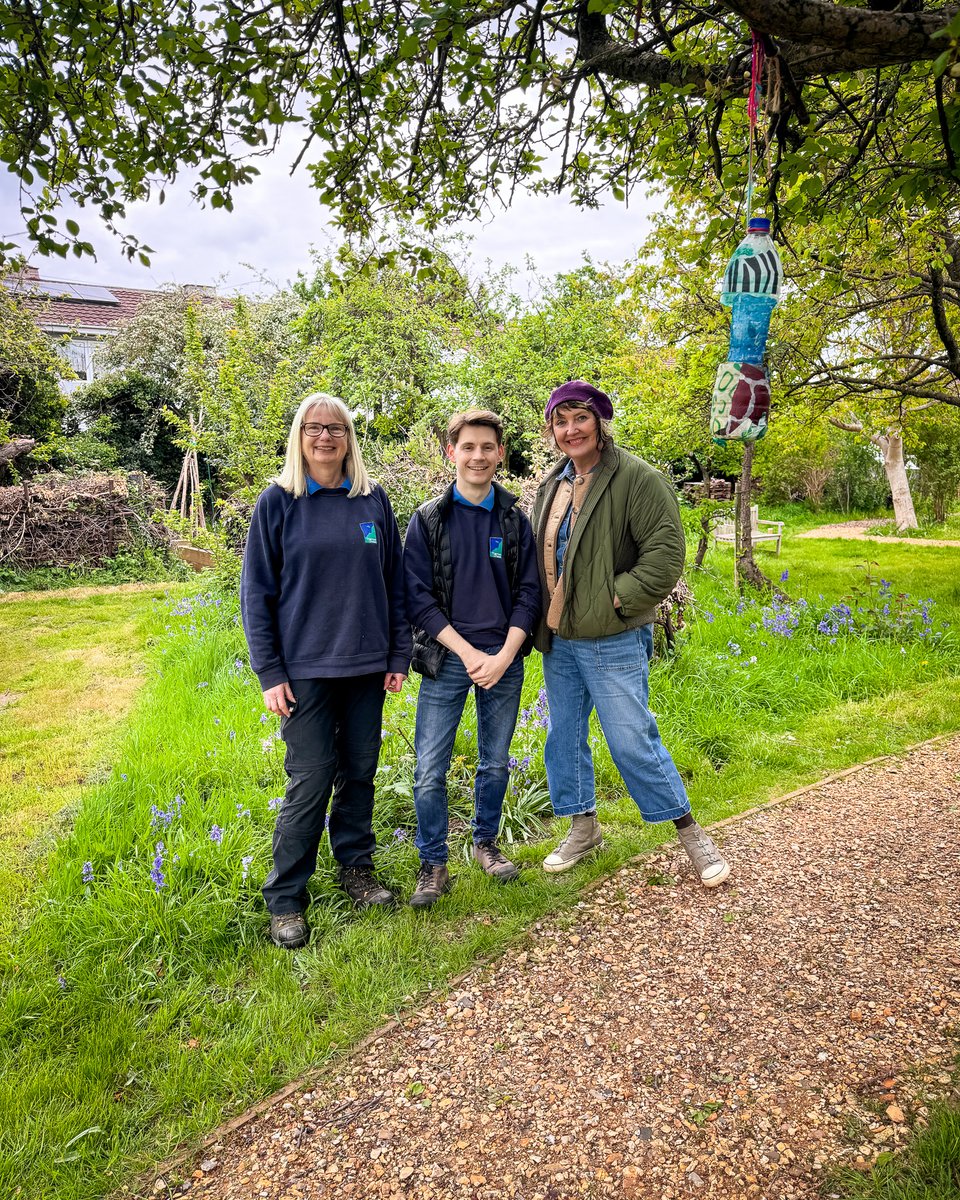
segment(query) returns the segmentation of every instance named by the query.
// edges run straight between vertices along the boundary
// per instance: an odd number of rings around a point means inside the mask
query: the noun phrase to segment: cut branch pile
[[[0,563],[20,569],[55,566],[84,567],[98,566],[113,558],[119,550],[137,545],[159,545],[168,542],[167,530],[151,516],[163,507],[163,491],[144,475],[121,476],[101,474],[71,477],[52,474],[0,489]]]

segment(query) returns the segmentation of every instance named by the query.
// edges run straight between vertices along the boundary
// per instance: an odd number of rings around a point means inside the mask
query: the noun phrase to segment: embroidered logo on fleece
[[[503,537],[490,537],[489,542],[489,557],[496,559],[503,559]]]
[[[361,522],[360,527],[364,540],[365,544],[377,544],[377,533],[375,524],[371,522]]]

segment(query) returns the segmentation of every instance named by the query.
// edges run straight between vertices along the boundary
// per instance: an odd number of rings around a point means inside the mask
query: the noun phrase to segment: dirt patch
[[[0,711],[14,704],[22,698],[23,693],[7,691],[5,692],[0,692]]]
[[[310,1086],[288,1089],[277,1102],[208,1146],[170,1192],[221,1200],[341,1197],[432,1200],[566,1200],[571,1198],[814,1200],[834,1163],[865,1165],[906,1140],[911,1119],[924,1119],[928,1096],[948,1087],[960,1007],[960,902],[955,882],[960,821],[960,738],[831,780],[785,805],[759,811],[721,831],[734,872],[729,886],[705,892],[675,846],[612,876],[567,914],[534,925],[527,945],[513,949],[492,967],[477,969],[445,996],[403,1019]]]
[[[880,522],[873,520],[860,520],[834,524],[830,524],[793,535],[799,539],[822,538],[859,540],[898,546],[907,545],[918,545],[940,547],[960,547],[960,541],[929,538],[917,538],[876,535],[869,535],[866,531],[877,526]]]
[[[160,591],[167,586],[176,586],[172,580],[169,584],[154,582],[135,582],[116,585],[96,586],[80,586],[68,588],[33,591],[14,591],[0,593],[0,603],[47,599],[52,597],[68,599],[84,599],[97,595],[122,594],[153,590]]]

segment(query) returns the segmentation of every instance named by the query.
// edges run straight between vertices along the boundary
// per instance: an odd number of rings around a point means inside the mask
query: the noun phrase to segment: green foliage
[[[565,188],[578,204],[594,206],[603,193],[620,200],[653,178],[683,192],[742,197],[746,183],[748,126],[743,78],[750,51],[739,6],[678,0],[663,10],[592,0],[453,7],[372,3],[292,14],[277,6],[213,5],[200,23],[187,0],[144,0],[133,13],[84,0],[74,5],[50,5],[40,23],[28,9],[5,13],[2,36],[10,51],[0,69],[0,156],[22,179],[27,234],[43,253],[93,253],[73,218],[58,225],[57,204],[67,197],[93,207],[111,230],[124,220],[127,203],[148,199],[164,181],[193,172],[195,196],[216,208],[232,208],[235,189],[257,176],[256,158],[272,150],[284,125],[301,123],[320,200],[351,231],[368,236],[382,218],[418,216],[425,225],[481,214],[522,186],[549,194]],[[881,12],[847,1],[814,8],[797,3],[754,7],[755,23],[777,41],[783,64],[766,81],[776,100],[770,120],[771,185],[781,221],[796,225],[830,212],[882,213],[902,198],[945,209],[956,200],[957,100],[937,85],[931,62],[949,78],[954,50],[935,38],[944,16],[928,3],[922,13]],[[712,236],[726,239],[734,227],[733,205],[724,204]],[[124,234],[125,253],[148,261],[148,249]],[[806,49],[813,38],[819,50],[812,61]]]
[[[100,470],[117,468],[145,473],[172,488],[178,478],[183,454],[174,441],[170,425],[163,417],[164,407],[174,401],[175,390],[138,370],[110,372],[70,395],[64,420],[64,437],[56,445],[52,465],[61,469]]]
[[[4,273],[0,271],[0,447],[13,437],[33,438],[38,444],[34,452],[34,467],[48,452],[48,446],[59,435],[61,418],[67,401],[60,391],[59,380],[70,372],[39,328],[33,315],[4,286]],[[18,471],[30,470],[28,460],[21,458],[14,464]],[[10,472],[10,465],[0,463],[0,472]]]
[[[940,413],[935,410],[926,412],[913,420],[909,432],[908,448],[919,469],[916,490],[929,507],[934,520],[941,525],[960,500],[960,415],[952,413]]]
[[[0,564],[0,591],[49,591],[79,586],[98,587],[137,582],[168,581],[184,581],[194,574],[181,560],[153,546],[144,544],[131,548],[122,550],[113,558],[96,567],[48,567],[25,570],[10,567]]]
[[[470,293],[469,282],[442,246],[424,247],[433,266],[429,273],[380,263],[374,255],[345,250],[336,258],[321,262],[311,282],[302,279],[297,292],[306,305],[297,327],[306,344],[315,346],[324,369],[325,390],[343,398],[369,426],[376,438],[402,438],[417,419],[430,420],[451,398],[452,364],[472,340],[485,314]]]
[[[339,893],[326,844],[311,887],[314,942],[295,958],[269,946],[259,889],[269,868],[273,801],[283,791],[282,747],[245,658],[234,600],[203,593],[166,607],[155,631],[152,680],[125,739],[98,784],[87,791],[73,830],[59,841],[16,938],[0,960],[0,1108],[34,1114],[32,1122],[0,1129],[0,1192],[71,1200],[116,1188],[135,1163],[158,1159],[183,1140],[196,1139],[222,1116],[324,1061],[403,1005],[510,942],[545,913],[577,901],[581,886],[657,842],[663,832],[641,826],[595,725],[591,730],[607,851],[569,877],[549,877],[536,869],[549,844],[516,844],[511,854],[525,867],[520,885],[506,889],[462,865],[455,890],[424,920],[409,909],[357,915]],[[956,685],[960,656],[954,637],[934,642],[823,634],[808,625],[789,638],[763,629],[758,605],[738,609],[727,578],[703,572],[695,581],[699,615],[686,630],[677,656],[654,666],[650,687],[658,719],[703,821],[717,819],[844,766],[957,726]],[[377,821],[379,871],[387,883],[408,896],[416,873],[410,783],[413,692],[386,701]],[[540,673],[536,655],[529,662],[504,831],[536,833],[543,802]],[[857,580],[856,547],[787,539],[790,589],[824,611]],[[949,550],[885,547],[897,589],[935,598],[948,620],[960,614],[960,593]],[[477,756],[471,709],[457,739],[452,780],[455,813],[464,816]],[[454,862],[470,835],[459,821],[454,827]]]

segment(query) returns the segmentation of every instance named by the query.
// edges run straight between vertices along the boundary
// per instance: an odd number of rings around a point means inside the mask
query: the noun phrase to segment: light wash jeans
[[[422,862],[436,866],[448,861],[448,801],[446,781],[458,727],[468,693],[474,688],[476,698],[478,754],[479,758],[475,781],[475,803],[472,826],[474,844],[497,839],[509,773],[509,750],[517,719],[524,675],[523,658],[519,653],[493,689],[476,688],[458,656],[449,651],[436,679],[422,678],[416,711],[414,798],[418,828],[415,842]]]
[[[544,677],[549,706],[549,727],[545,748],[545,763],[552,805],[557,816],[571,816],[592,810],[596,804],[594,767],[589,741],[589,717],[594,707],[614,762],[645,822],[661,822],[680,818],[691,810],[682,780],[659,735],[656,721],[648,706],[649,662],[653,653],[652,625],[648,625],[599,639],[565,639],[554,635],[551,651],[543,655]]]

